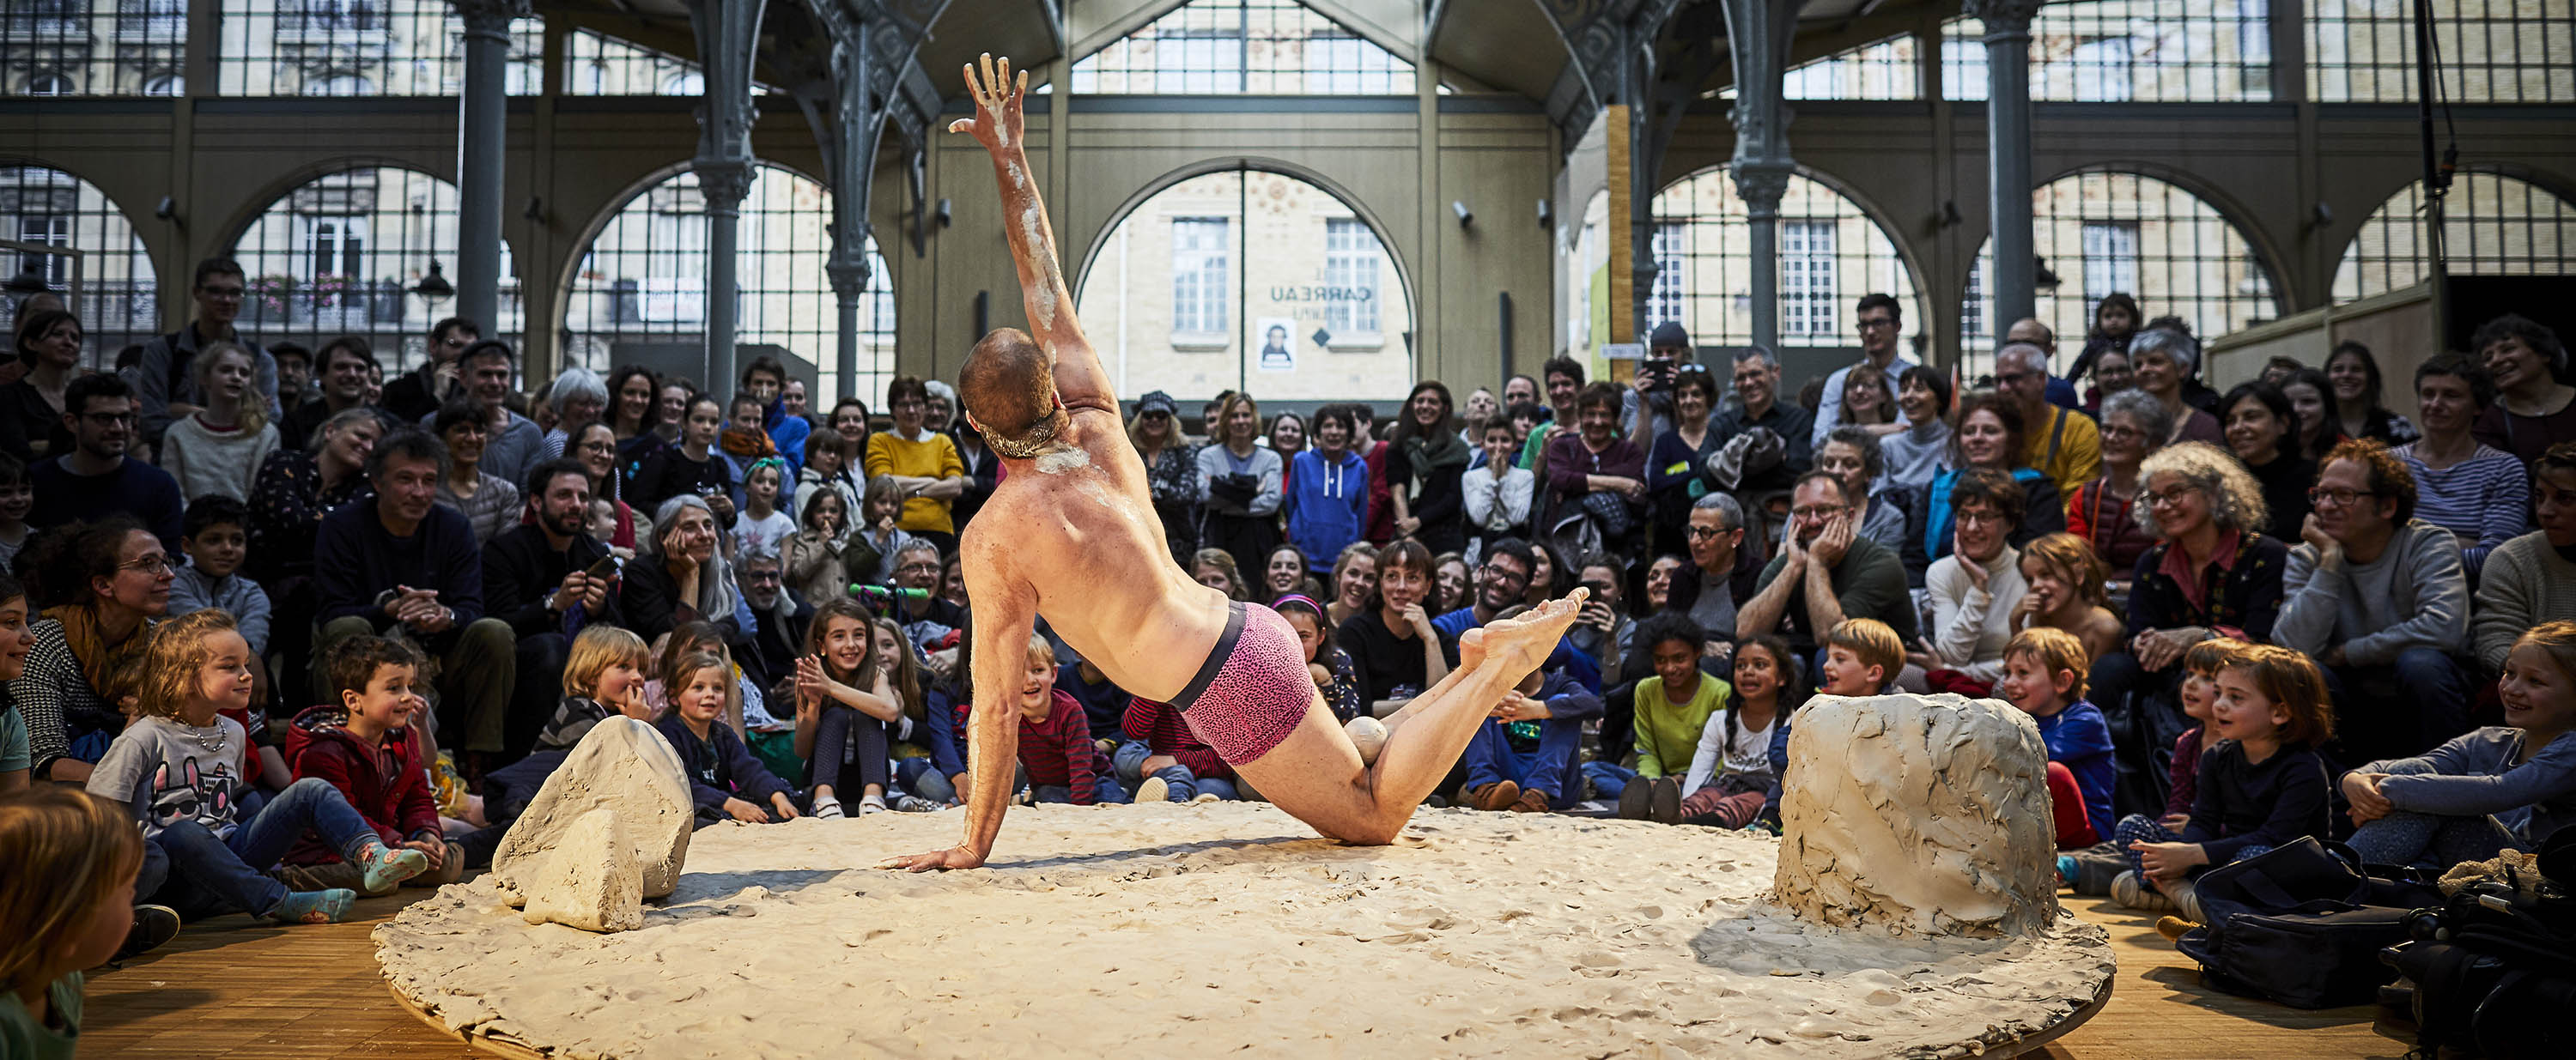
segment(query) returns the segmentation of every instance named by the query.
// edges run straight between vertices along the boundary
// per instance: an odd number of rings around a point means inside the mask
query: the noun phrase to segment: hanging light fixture
[[[455,295],[455,289],[444,276],[440,264],[434,259],[429,262],[427,274],[411,289],[413,293],[432,303],[442,302]]]

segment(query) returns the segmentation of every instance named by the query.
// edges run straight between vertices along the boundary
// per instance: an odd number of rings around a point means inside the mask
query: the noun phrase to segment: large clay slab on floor
[[[1332,844],[1266,804],[1015,808],[1004,826],[998,864],[970,872],[913,876],[865,868],[882,857],[953,844],[956,814],[900,814],[766,826],[723,825],[696,834],[678,888],[633,931],[609,935],[523,921],[485,881],[451,886],[375,930],[380,959],[395,991],[456,1031],[567,1056],[650,1057],[1000,1056],[1041,1049],[1069,1055],[1456,1056],[1961,1056],[2046,1031],[2098,997],[2114,969],[2103,930],[2064,916],[2031,937],[1912,939],[1811,925],[1766,902],[1778,841],[1721,830],[1563,817],[1420,810],[1398,846],[1365,849]]]

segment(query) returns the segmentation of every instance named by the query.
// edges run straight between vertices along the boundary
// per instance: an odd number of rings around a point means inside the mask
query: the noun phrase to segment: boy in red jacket
[[[445,838],[412,721],[426,703],[420,694],[422,654],[404,641],[360,635],[333,645],[325,668],[342,702],[312,707],[295,716],[286,740],[285,759],[296,778],[317,777],[335,786],[390,847],[421,850],[430,866],[411,881],[417,886],[436,886],[460,880],[466,868],[463,851]],[[358,872],[308,832],[284,860],[287,869],[317,886],[358,888]]]

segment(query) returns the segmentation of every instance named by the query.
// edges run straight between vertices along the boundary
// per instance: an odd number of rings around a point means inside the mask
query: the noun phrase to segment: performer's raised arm
[[[997,548],[991,538],[969,537],[964,570],[970,597],[976,604],[972,628],[967,804],[962,842],[952,849],[882,861],[878,867],[923,870],[980,867],[991,850],[1013,794],[1021,716],[1017,704],[1037,612],[1035,595],[1027,584],[1007,576],[1008,565],[990,554]]]
[[[948,130],[969,133],[987,148],[994,162],[1004,213],[1006,234],[1023,294],[1024,309],[1034,336],[1051,360],[1056,390],[1068,408],[1092,407],[1118,414],[1117,400],[1108,373],[1079,327],[1072,298],[1063,280],[1050,221],[1024,154],[1024,107],[1027,73],[1021,70],[1015,78],[1007,57],[997,63],[989,53],[981,55],[981,72],[972,63],[965,67],[966,85],[977,106],[977,117],[953,120]]]

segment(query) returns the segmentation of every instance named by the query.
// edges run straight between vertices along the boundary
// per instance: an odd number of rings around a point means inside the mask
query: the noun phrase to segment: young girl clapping
[[[796,751],[808,759],[813,813],[819,819],[845,816],[837,794],[855,788],[860,792],[859,812],[863,815],[886,811],[885,789],[890,776],[887,724],[900,724],[902,705],[895,700],[884,666],[875,651],[872,618],[859,600],[845,596],[818,607],[809,629],[805,655],[798,657],[792,686],[796,705]]]

